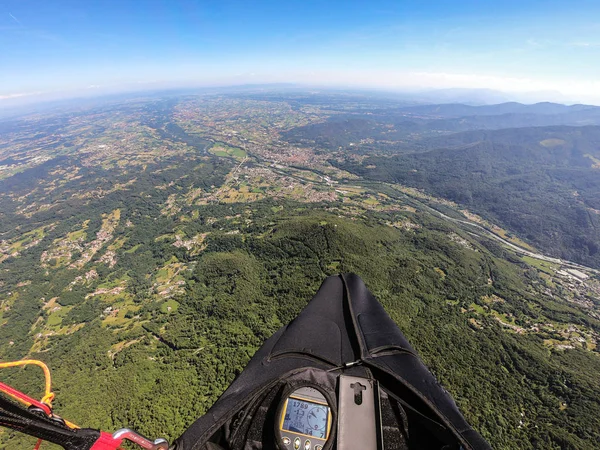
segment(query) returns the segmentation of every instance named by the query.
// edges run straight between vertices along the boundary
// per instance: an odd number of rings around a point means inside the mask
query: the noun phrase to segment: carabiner
[[[116,440],[121,440],[125,439],[138,445],[144,449],[151,450],[168,450],[169,444],[165,439],[160,438],[153,441],[128,428],[122,428],[113,433],[112,437]]]

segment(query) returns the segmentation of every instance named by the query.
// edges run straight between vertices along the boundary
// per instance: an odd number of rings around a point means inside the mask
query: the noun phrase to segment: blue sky
[[[600,0],[543,1],[428,0],[364,1],[192,1],[0,0],[0,99],[41,92],[67,92],[89,89],[125,89],[133,86],[208,85],[270,82],[298,82],[333,85],[420,89],[424,88],[477,87],[517,91],[559,91],[578,101],[600,101]]]

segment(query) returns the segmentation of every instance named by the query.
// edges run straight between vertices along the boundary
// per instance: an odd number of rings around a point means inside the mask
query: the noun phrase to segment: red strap
[[[41,409],[49,416],[52,414],[51,410],[49,406],[39,401],[34,399],[19,391],[5,384],[0,382],[0,391],[5,393],[12,397]]]
[[[101,432],[99,439],[93,445],[90,450],[117,450],[120,446],[123,440],[119,439],[114,439],[110,433]]]
[[[17,390],[1,382],[0,383],[0,391],[27,404],[37,407],[43,410],[48,416],[52,416],[52,411],[49,405],[36,400]],[[101,430],[99,437],[91,448],[90,450],[119,450],[123,439],[115,439],[110,433],[102,432]],[[42,439],[39,439],[35,445],[34,450],[39,450],[42,443]]]

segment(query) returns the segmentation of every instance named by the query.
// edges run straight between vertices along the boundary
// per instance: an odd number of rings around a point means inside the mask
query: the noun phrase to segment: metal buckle
[[[159,438],[153,441],[128,428],[121,428],[112,434],[113,439],[121,440],[125,439],[138,445],[144,449],[151,450],[168,450],[169,444],[165,439]]]

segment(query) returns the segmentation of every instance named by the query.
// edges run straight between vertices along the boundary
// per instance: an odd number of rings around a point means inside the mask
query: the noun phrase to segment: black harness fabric
[[[0,397],[0,425],[44,440],[61,446],[67,450],[89,450],[100,436],[100,431],[89,429],[79,429],[75,430],[60,424],[46,417],[34,413],[21,407],[1,396]]]
[[[380,304],[368,290],[360,278],[355,275],[348,275],[343,278],[347,286],[348,295],[356,325],[355,330],[359,338],[361,350],[361,360],[374,371],[375,376],[384,374],[396,382],[385,386],[400,398],[414,398],[414,405],[422,403],[425,408],[425,413],[437,418],[445,425],[460,435],[463,445],[468,445],[475,449],[487,449],[491,447],[465,420],[452,398],[420,360],[416,352]]]
[[[359,361],[365,368],[369,369],[387,392],[402,401],[423,416],[442,425],[455,440],[466,449],[490,449],[489,444],[474,430],[469,426],[450,396],[421,362],[416,353],[398,328],[357,275],[347,274],[327,278],[315,296],[292,322],[278,331],[263,344],[240,375],[230,386],[208,412],[189,427],[176,441],[173,448],[177,450],[200,450],[204,448],[211,435],[245,405],[275,382],[286,378],[296,371],[311,367],[324,370],[330,370]]]

